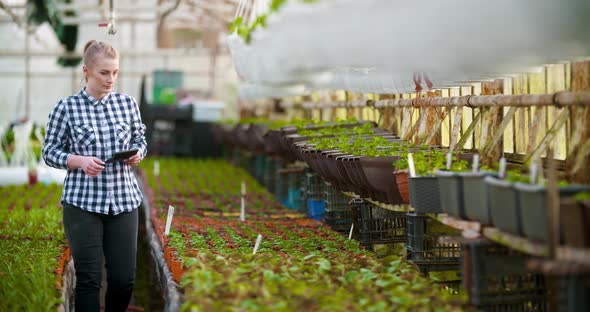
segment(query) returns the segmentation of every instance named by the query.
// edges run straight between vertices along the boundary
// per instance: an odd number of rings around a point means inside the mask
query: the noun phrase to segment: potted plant
[[[436,170],[435,174],[438,180],[440,193],[440,204],[443,211],[454,217],[457,217],[462,219],[466,219],[464,196],[463,177],[461,174],[466,172],[469,168],[469,163],[464,160],[457,160],[457,156],[453,156],[454,160],[449,170],[445,169]]]
[[[486,166],[482,166],[477,172],[464,172],[459,174],[462,177],[463,189],[464,214],[467,219],[470,220],[479,222],[484,225],[491,224],[491,220],[489,198],[488,189],[484,179],[488,176],[497,177],[497,162],[494,166],[495,170]]]
[[[415,177],[408,177],[409,194],[411,206],[419,213],[438,213],[442,212],[440,205],[440,196],[438,180],[434,173],[438,169],[443,168],[445,164],[445,153],[439,150],[434,149],[427,151],[419,151],[412,154],[413,163],[415,170]],[[410,164],[406,157],[403,157],[394,164],[396,170],[405,170],[410,168]]]
[[[517,182],[527,182],[530,180],[529,176],[521,174],[518,169],[507,171],[506,179],[492,176],[487,176],[484,180],[487,186],[489,194],[490,214],[491,220],[494,226],[503,231],[517,235],[522,235],[520,206],[517,192],[513,185]]]
[[[530,239],[542,242],[547,242],[549,238],[548,236],[547,189],[545,183],[535,184],[530,184],[517,182],[514,186],[518,194],[519,205],[521,213],[522,231],[525,236]],[[560,198],[566,198],[575,196],[576,194],[590,189],[588,186],[578,185],[570,185],[565,181],[560,181],[558,185]]]

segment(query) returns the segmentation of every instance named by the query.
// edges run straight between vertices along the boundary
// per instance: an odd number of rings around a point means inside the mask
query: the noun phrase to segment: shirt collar
[[[106,105],[111,96],[111,92],[107,93],[102,99],[98,100],[91,95],[87,92],[85,86],[80,92],[81,95],[85,98],[90,101],[92,105],[96,105],[101,104]]]

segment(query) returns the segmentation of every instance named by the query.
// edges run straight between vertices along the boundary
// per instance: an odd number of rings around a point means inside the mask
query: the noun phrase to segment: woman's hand
[[[123,161],[127,164],[132,166],[136,166],[140,163],[141,159],[141,158],[139,155],[139,151],[134,155]]]
[[[98,158],[91,156],[86,156],[74,155],[70,154],[67,159],[68,169],[74,169],[81,168],[88,176],[95,177],[99,175],[105,167],[105,163]]]

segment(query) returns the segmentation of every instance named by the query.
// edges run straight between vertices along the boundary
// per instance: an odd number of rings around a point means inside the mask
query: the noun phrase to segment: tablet
[[[107,163],[111,163],[116,161],[123,160],[127,159],[134,155],[138,152],[138,149],[136,148],[134,149],[133,149],[117,152],[109,159],[104,162]]]

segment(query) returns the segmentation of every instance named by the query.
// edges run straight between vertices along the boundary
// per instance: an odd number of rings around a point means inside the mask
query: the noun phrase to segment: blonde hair
[[[89,40],[85,45],[83,51],[83,64],[90,68],[91,63],[94,62],[95,58],[100,54],[106,57],[117,59],[119,58],[119,52],[111,45],[107,43],[94,40]]]

